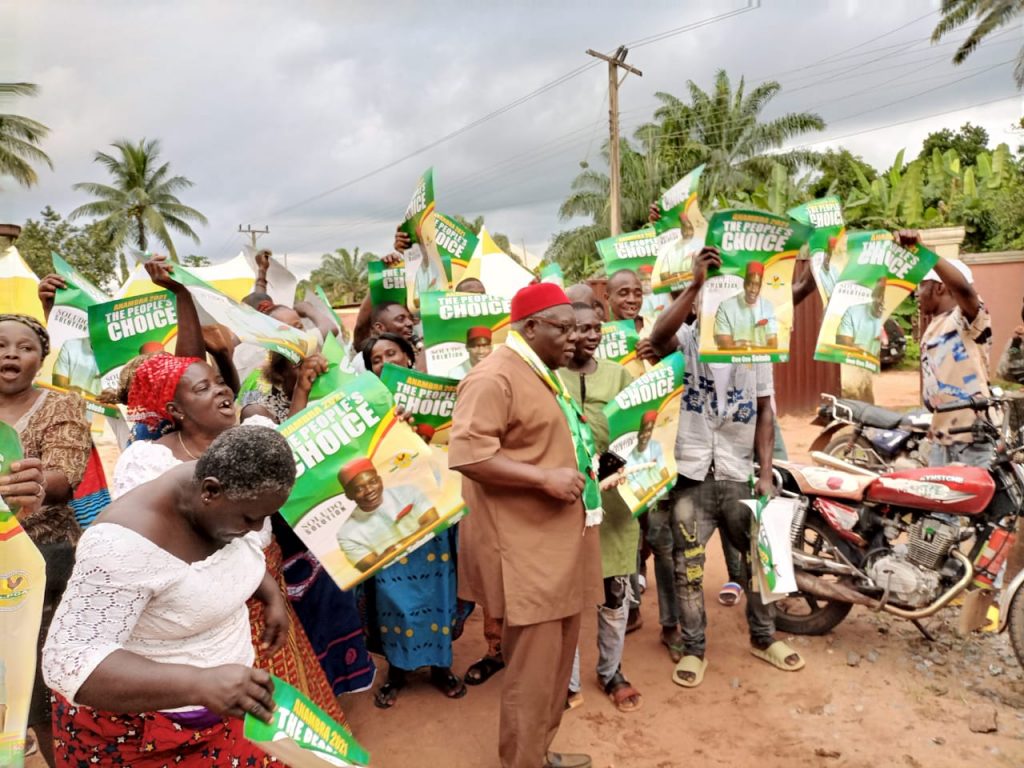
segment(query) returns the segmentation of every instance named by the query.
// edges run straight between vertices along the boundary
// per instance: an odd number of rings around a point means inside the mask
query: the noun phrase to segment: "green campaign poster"
[[[369,766],[370,755],[356,740],[347,728],[335,722],[318,706],[300,691],[276,676],[271,676],[274,688],[273,695],[275,707],[269,724],[246,713],[243,729],[244,737],[292,768],[321,768],[325,766]]]
[[[634,378],[643,375],[645,369],[642,361],[637,358],[636,347],[639,340],[639,333],[634,319],[604,322],[601,329],[601,341],[594,356],[621,364],[627,369]]]
[[[509,329],[510,298],[481,294],[432,292],[424,295],[422,315],[423,339],[427,370],[430,374],[461,380],[469,370],[489,354],[494,346],[504,342]]]
[[[660,217],[653,225],[657,237],[656,256],[652,278],[653,292],[662,293],[683,289],[692,279],[692,261],[704,244],[708,223],[700,209],[698,198],[698,187],[704,165],[699,165],[659,197],[658,206]]]
[[[89,336],[97,365],[101,374],[107,374],[119,368],[140,354],[167,350],[177,333],[177,317],[175,300],[168,291],[161,291],[95,304],[88,307]],[[108,377],[109,386],[116,386],[116,376]]]
[[[479,237],[470,229],[455,219],[440,213],[436,213],[434,218],[435,234],[435,244],[448,278],[454,287],[461,278],[462,274],[468,265],[479,243]]]
[[[681,352],[675,352],[621,391],[604,409],[610,428],[610,450],[626,461],[627,481],[616,488],[634,516],[640,515],[673,487],[677,475],[674,451],[678,428],[679,400],[683,391],[684,358]]]
[[[549,263],[540,267],[538,275],[540,282],[546,282],[553,283],[564,288],[564,274],[561,265],[557,263]]]
[[[450,289],[449,280],[437,244],[437,231],[433,176],[433,169],[429,168],[420,178],[406,211],[400,229],[408,235],[412,244],[402,255],[406,271],[407,304],[410,310],[418,312],[420,308],[420,296],[430,291],[442,291]]]
[[[701,292],[700,331],[700,360],[710,362],[756,363],[788,361],[793,312],[792,279],[797,254],[807,239],[809,228],[789,218],[755,210],[730,209],[716,212],[710,218],[706,243],[719,249],[722,261],[722,268],[710,272]]]
[[[348,354],[345,348],[333,334],[328,334],[320,351],[328,364],[327,371],[316,378],[310,390],[309,397],[310,402],[320,399],[334,392],[344,383],[356,375],[350,366]]]
[[[638,273],[641,267],[653,267],[657,258],[658,246],[658,234],[652,226],[647,226],[638,230],[614,236],[597,241],[596,246],[603,263],[607,276],[624,269]]]
[[[385,385],[370,372],[346,379],[336,391],[316,401],[277,427],[291,446],[297,465],[297,480],[281,514],[342,590],[349,589],[394,561],[445,525],[464,508],[458,474],[448,471],[442,452],[432,450],[405,422],[395,418],[392,396]]]
[[[414,417],[414,429],[426,442],[435,445],[446,445],[449,439],[458,383],[455,379],[430,375],[386,362],[379,377],[392,394],[396,406]]]
[[[838,197],[832,196],[812,201],[787,211],[788,215],[803,225],[812,227],[808,241],[809,258],[812,272],[825,306],[837,281],[840,270],[832,263],[833,249],[829,244],[836,242],[843,232],[845,225],[841,203]]]
[[[102,392],[103,383],[89,337],[88,309],[92,305],[111,301],[110,297],[92,283],[56,253],[51,253],[54,272],[64,279],[66,287],[56,289],[53,307],[47,320],[47,329],[50,336],[51,352],[37,376],[37,384],[78,392],[89,401],[91,406],[101,407],[94,399]]]
[[[254,344],[281,355],[294,363],[298,363],[317,348],[317,332],[296,329],[231,298],[180,265],[174,265],[173,278],[187,288],[193,299],[203,324],[219,324],[228,327],[243,342]]]
[[[23,458],[23,453],[18,432],[12,427],[5,422],[0,421],[0,475],[5,475],[10,473],[10,467],[12,463]]]
[[[404,261],[399,261],[389,265],[379,260],[372,260],[367,263],[368,280],[371,303],[375,306],[390,302],[395,302],[407,305],[406,270]]]
[[[860,367],[872,372],[879,371],[880,338],[885,320],[909,295],[938,260],[937,255],[920,244],[907,250],[895,242],[890,233],[884,230],[848,231],[838,240],[832,260],[842,269],[831,293],[822,322],[814,357],[818,361],[843,363]]]

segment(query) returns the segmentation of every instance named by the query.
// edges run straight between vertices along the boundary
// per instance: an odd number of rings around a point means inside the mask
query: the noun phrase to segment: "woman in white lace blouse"
[[[285,502],[295,479],[295,463],[285,438],[265,427],[239,426],[221,434],[196,463],[182,464],[115,501],[82,536],[69,586],[56,613],[43,652],[43,675],[56,697],[54,728],[57,766],[124,765],[147,768],[179,762],[190,765],[264,765],[270,758],[243,737],[240,719],[246,712],[269,722],[273,705],[269,674],[251,667],[254,655],[245,600],[254,594],[276,614],[284,610],[284,597],[265,567],[262,535],[267,519]],[[285,633],[281,628],[269,640],[272,648],[283,642]]]

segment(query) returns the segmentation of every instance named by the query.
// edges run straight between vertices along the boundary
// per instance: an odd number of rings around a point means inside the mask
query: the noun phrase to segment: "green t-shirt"
[[[602,408],[634,380],[622,365],[599,358],[595,372],[584,376],[564,368],[558,372],[575,402],[583,404],[584,414],[590,424],[598,451],[603,452],[609,448],[609,426]],[[637,549],[639,541],[639,522],[633,516],[617,491],[613,489],[602,493],[603,521],[600,527],[600,540],[603,577],[627,575],[637,572]],[[581,394],[584,387],[581,378],[585,383],[586,402],[582,402]]]

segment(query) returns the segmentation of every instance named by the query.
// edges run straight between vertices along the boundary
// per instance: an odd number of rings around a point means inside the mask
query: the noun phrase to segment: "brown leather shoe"
[[[590,756],[583,754],[574,754],[549,752],[546,757],[544,768],[592,768],[592,762]]]

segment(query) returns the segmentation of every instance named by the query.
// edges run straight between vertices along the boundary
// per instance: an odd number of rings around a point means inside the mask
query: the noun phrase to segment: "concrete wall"
[[[1000,356],[1011,336],[1014,328],[1021,323],[1021,310],[1024,299],[1024,250],[975,254],[963,254],[961,258],[972,269],[976,288],[991,313],[993,328],[993,349],[990,373],[994,374]]]

